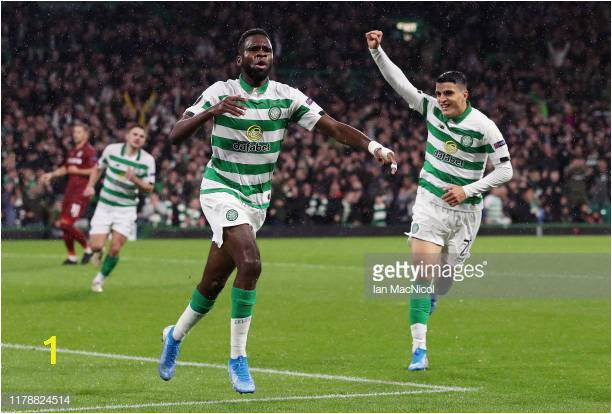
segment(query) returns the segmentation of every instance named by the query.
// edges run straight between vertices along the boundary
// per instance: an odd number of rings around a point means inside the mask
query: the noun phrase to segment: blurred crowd
[[[263,27],[271,34],[277,64],[271,78],[299,88],[335,118],[360,129],[397,153],[400,169],[394,177],[364,152],[354,151],[322,135],[291,126],[284,141],[273,182],[273,195],[267,221],[279,225],[322,224],[386,226],[409,221],[423,159],[426,129],[421,120],[384,81],[368,53],[363,33],[374,28],[384,30],[383,47],[416,86],[432,95],[436,76],[453,68],[467,73],[472,105],[491,117],[499,126],[510,148],[515,173],[512,181],[486,195],[484,223],[497,224],[541,222],[610,223],[610,4],[604,3],[464,3],[266,3],[42,3],[3,4],[2,23],[2,226],[48,225],[54,222],[63,194],[64,180],[55,180],[50,188],[39,182],[40,175],[61,165],[72,143],[70,125],[78,119],[91,126],[91,142],[99,153],[108,144],[122,140],[124,125],[135,120],[147,127],[149,137],[146,148],[157,160],[157,181],[154,193],[140,202],[139,219],[144,224],[200,227],[206,224],[199,206],[199,184],[210,153],[210,124],[178,148],[170,144],[167,134],[184,111],[205,88],[216,81],[238,77],[234,60],[239,33],[251,27]],[[417,30],[406,40],[396,26],[399,21],[417,21]]]

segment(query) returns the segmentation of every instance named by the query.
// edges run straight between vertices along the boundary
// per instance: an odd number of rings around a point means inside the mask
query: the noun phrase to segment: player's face
[[[88,133],[86,129],[81,126],[78,126],[78,125],[73,127],[72,134],[73,140],[76,146],[80,145],[88,139]]]
[[[436,95],[439,105],[441,106],[442,112],[447,118],[452,118],[461,115],[467,106],[467,102],[468,92],[463,85],[461,85],[451,82],[445,82],[443,83],[436,83]]]
[[[139,127],[134,127],[128,131],[126,138],[128,145],[135,149],[139,149],[143,147],[145,143],[146,139],[146,135],[144,130]]]
[[[238,58],[238,63],[243,71],[254,81],[258,82],[267,78],[271,70],[273,63],[273,55],[272,46],[269,39],[263,35],[252,35],[245,39],[244,46],[242,53]]]

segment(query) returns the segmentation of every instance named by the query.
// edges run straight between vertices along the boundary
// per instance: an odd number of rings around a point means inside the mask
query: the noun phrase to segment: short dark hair
[[[145,134],[146,137],[147,133],[147,129],[142,125],[136,122],[131,122],[126,125],[126,132],[130,132],[131,130],[135,128],[139,128],[143,130]]]
[[[437,78],[436,82],[439,83],[449,82],[462,85],[467,88],[467,79],[464,73],[459,71],[447,71],[442,74]]]
[[[258,28],[253,28],[244,32],[240,37],[238,43],[238,53],[241,53],[243,49],[245,40],[249,37],[255,35],[263,35],[267,37],[270,41],[270,37],[268,34],[264,29]]]

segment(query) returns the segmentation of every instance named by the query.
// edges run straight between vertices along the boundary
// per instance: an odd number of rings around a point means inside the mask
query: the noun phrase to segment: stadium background
[[[2,377],[2,394],[68,394],[75,398],[69,410],[169,412],[610,412],[610,3],[601,3],[103,3],[2,3]],[[399,176],[391,177],[364,154],[354,153],[323,137],[294,127],[287,136],[275,179],[274,206],[261,233],[298,235],[327,229],[327,235],[371,234],[376,237],[260,238],[263,273],[248,347],[258,389],[254,399],[235,395],[226,376],[230,295],[226,288],[205,321],[192,331],[179,359],[186,362],[171,382],[160,381],[157,371],[161,329],[186,307],[190,290],[199,278],[209,242],[202,229],[196,197],[201,171],[209,157],[209,126],[180,148],[171,148],[166,137],[175,120],[208,84],[238,74],[232,62],[239,33],[253,26],[265,27],[273,35],[277,64],[273,77],[303,89],[335,117],[361,128],[398,152],[402,162]],[[515,178],[497,195],[512,226],[483,225],[472,253],[518,261],[528,256],[538,264],[525,271],[528,261],[502,270],[500,278],[528,291],[514,296],[504,283],[495,294],[442,297],[433,317],[428,342],[432,369],[413,376],[405,370],[411,354],[407,301],[364,298],[364,254],[409,253],[402,232],[414,198],[414,182],[422,159],[425,131],[421,121],[384,82],[366,50],[363,32],[377,27],[385,31],[384,47],[417,86],[432,93],[435,76],[451,67],[465,70],[471,80],[472,102],[495,120],[507,138],[514,162]],[[64,191],[62,180],[45,189],[37,184],[40,174],[61,164],[71,141],[69,124],[77,118],[91,123],[96,150],[121,138],[121,126],[138,119],[148,124],[152,136],[147,147],[158,158],[157,194],[141,202],[141,228],[149,230],[154,216],[160,223],[148,235],[196,235],[198,240],[152,238],[125,245],[120,262],[102,296],[89,291],[93,266],[60,266],[66,248],[57,240],[5,240],[11,237],[47,237]],[[541,226],[548,235],[553,227],[567,233],[600,231],[604,236],[505,237],[502,233],[534,234]],[[384,206],[385,228],[372,225],[377,195]],[[396,23],[416,21],[418,29],[406,43]],[[57,364],[51,366],[46,338],[57,336]],[[586,275],[559,267],[569,260],[586,269]],[[555,291],[578,286],[576,294],[559,295]],[[606,286],[590,297],[583,289]],[[532,291],[530,282],[553,289]],[[10,411],[3,398],[0,409]]]
[[[334,117],[355,126],[396,151],[400,162],[400,172],[394,177],[374,163],[368,154],[353,151],[326,137],[292,126],[285,140],[274,179],[273,198],[265,229],[273,226],[310,229],[325,223],[327,229],[401,225],[409,222],[419,170],[422,164],[426,131],[423,123],[385,82],[367,52],[363,32],[377,27],[385,32],[384,48],[418,88],[432,93],[435,76],[445,70],[458,68],[468,75],[472,104],[490,116],[501,128],[511,151],[515,173],[513,181],[487,196],[484,224],[498,225],[525,223],[564,223],[571,228],[596,224],[610,229],[610,5],[603,3],[532,3],[513,8],[503,3],[238,3],[60,3],[5,3],[2,8],[2,224],[5,238],[13,228],[49,229],[58,214],[65,180],[57,179],[48,188],[37,182],[41,174],[59,166],[72,143],[69,125],[77,119],[92,125],[91,141],[99,153],[107,145],[123,138],[121,128],[132,120],[146,125],[150,136],[146,148],[157,160],[157,182],[153,196],[140,201],[139,222],[143,226],[197,228],[206,226],[197,197],[201,176],[210,155],[210,124],[182,146],[174,148],[166,137],[179,116],[208,85],[238,75],[233,60],[239,33],[255,25],[270,31],[277,63],[271,78],[299,87]],[[397,23],[416,22],[416,31],[405,41]],[[95,208],[95,198],[89,207],[88,218]]]

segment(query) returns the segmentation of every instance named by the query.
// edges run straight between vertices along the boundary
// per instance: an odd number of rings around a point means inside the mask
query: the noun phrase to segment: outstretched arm
[[[45,184],[49,183],[53,178],[63,176],[67,174],[67,168],[64,166],[62,166],[57,169],[51,172],[43,174],[40,178],[41,182]]]
[[[382,40],[383,32],[376,30],[366,33],[366,37],[370,53],[382,74],[385,79],[402,98],[409,103],[411,108],[421,112],[422,108],[422,102],[424,95],[417,90],[410,82],[398,66],[393,63],[380,46]]]
[[[391,164],[392,175],[396,173],[397,167],[397,160],[394,153],[377,142],[369,139],[367,136],[358,130],[346,124],[337,121],[325,113],[319,120],[314,127],[328,136],[331,136],[343,144],[369,151],[376,158],[379,163],[383,164],[387,163]]]

